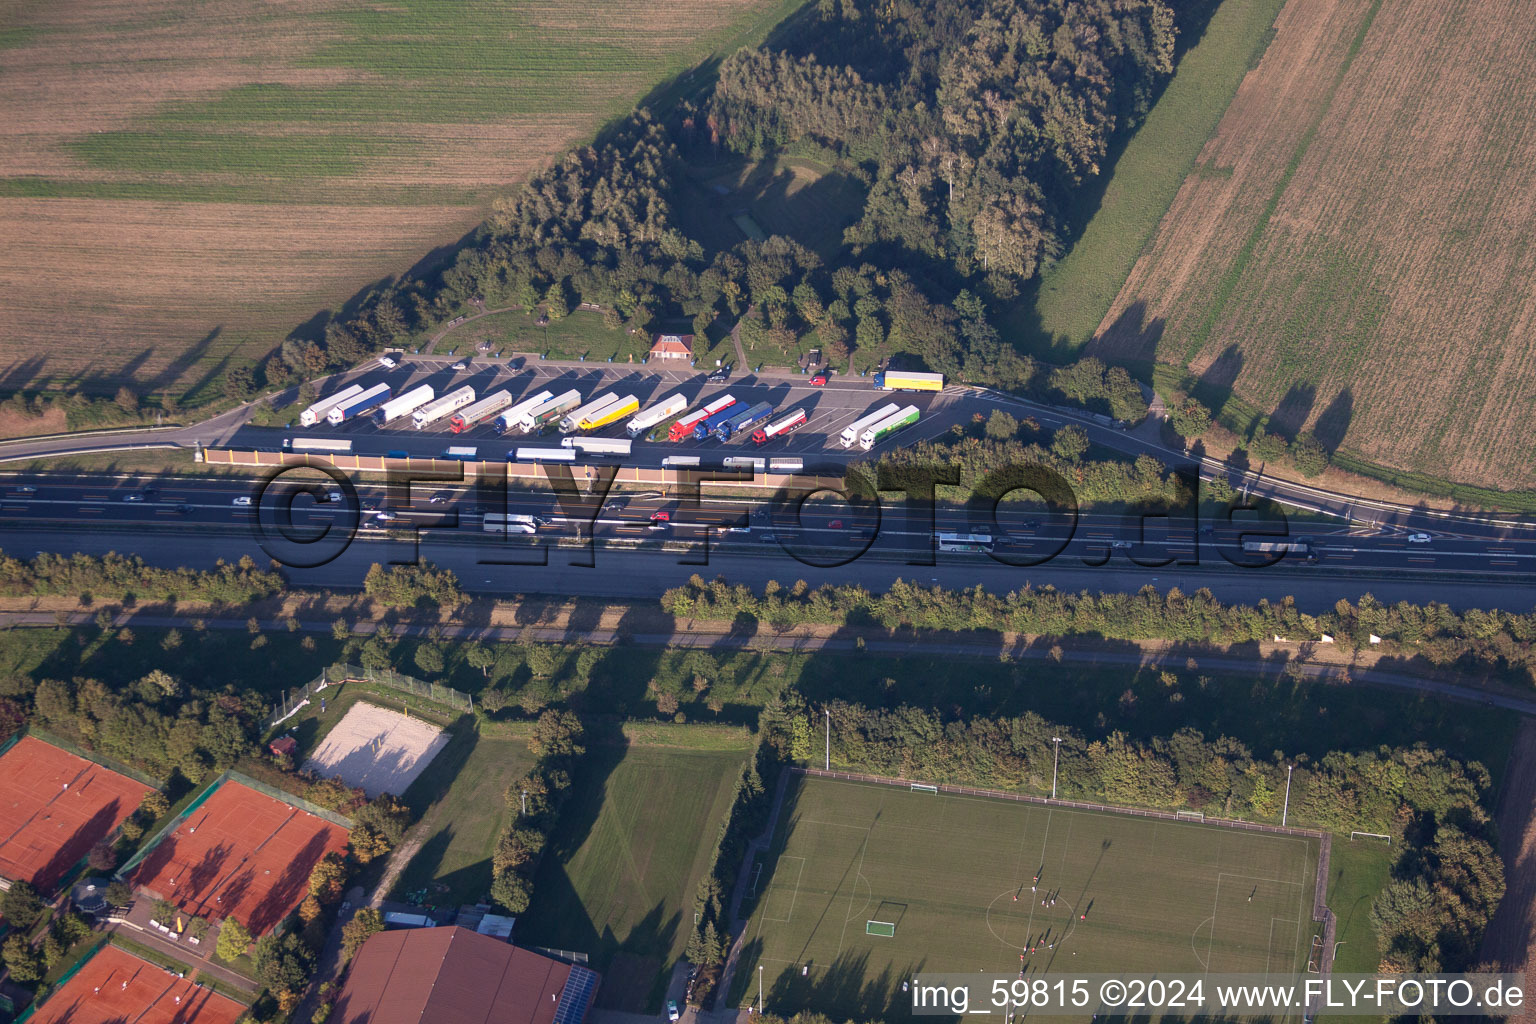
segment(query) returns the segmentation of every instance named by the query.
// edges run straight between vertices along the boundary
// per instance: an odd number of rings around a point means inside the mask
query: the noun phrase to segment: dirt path
[[[1500,854],[1505,864],[1506,894],[1485,935],[1482,950],[1483,959],[1497,964],[1499,970],[1530,972],[1536,964],[1536,941],[1532,941],[1536,923],[1536,722],[1528,719],[1521,724],[1505,778],[1505,789],[1499,806]],[[1536,1022],[1536,1009],[1528,1003],[1520,1012],[1509,1018],[1516,1022]]]

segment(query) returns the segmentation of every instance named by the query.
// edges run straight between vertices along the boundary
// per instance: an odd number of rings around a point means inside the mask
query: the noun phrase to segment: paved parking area
[[[471,359],[464,370],[454,370],[452,358],[426,356],[408,359],[392,370],[375,365],[329,380],[325,394],[353,383],[388,383],[395,394],[426,383],[439,395],[468,384],[479,397],[507,388],[515,401],[541,390],[579,390],[585,399],[609,390],[638,397],[642,409],[677,392],[686,395],[692,408],[728,392],[746,405],[767,400],[776,407],[775,417],[801,407],[808,415],[808,423],[784,438],[757,447],[745,432],[723,446],[718,441],[671,443],[636,440],[631,463],[654,465],[667,455],[701,455],[707,463],[730,454],[803,457],[809,466],[815,461],[843,462],[866,455],[861,449],[843,450],[838,439],[843,429],[866,413],[884,404],[917,405],[923,420],[883,443],[907,446],[943,434],[981,408],[965,388],[952,388],[941,394],[891,393],[874,390],[869,378],[832,378],[825,387],[811,387],[808,377],[788,373],[738,374],[725,384],[708,384],[705,371],[622,364],[579,364],[525,360]],[[284,429],[243,427],[229,443],[235,447],[279,448],[285,438],[301,435],[352,439],[355,454],[383,454],[397,449],[421,456],[439,455],[449,445],[483,447],[482,455],[499,454],[521,443],[544,445],[558,442],[558,435],[547,435],[536,441],[526,435],[497,436],[488,422],[453,435],[446,419],[421,431],[413,430],[408,417],[382,428],[366,417],[338,426]],[[625,437],[622,421],[589,436]]]

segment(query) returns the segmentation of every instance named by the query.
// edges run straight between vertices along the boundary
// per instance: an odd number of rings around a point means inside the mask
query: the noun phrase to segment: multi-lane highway
[[[1502,539],[1436,533],[1428,543],[1413,543],[1409,533],[1309,526],[1272,536],[1276,523],[1213,523],[1087,514],[1072,518],[1040,512],[1009,512],[993,520],[969,509],[939,505],[932,513],[907,507],[899,493],[877,507],[712,494],[618,493],[593,497],[426,482],[392,492],[382,486],[339,489],[316,473],[302,489],[290,475],[264,490],[259,482],[225,477],[160,479],[146,492],[143,480],[48,475],[13,479],[0,488],[0,545],[15,555],[44,551],[131,551],[160,564],[206,564],[247,554],[280,559],[297,585],[357,586],[370,563],[424,557],[457,571],[471,591],[654,595],[698,572],[750,583],[771,579],[858,583],[879,589],[898,578],[1006,591],[1027,585],[1116,590],[1143,586],[1209,588],[1230,601],[1291,596],[1322,609],[1339,598],[1438,599],[1462,606],[1529,608],[1536,604],[1536,537],[1507,531]],[[487,532],[486,516],[527,516],[532,535]]]

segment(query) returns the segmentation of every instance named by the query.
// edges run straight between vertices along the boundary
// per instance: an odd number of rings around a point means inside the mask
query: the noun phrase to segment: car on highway
[[[381,510],[374,513],[374,519],[379,522],[392,522],[400,518],[388,511]]]
[[[670,522],[671,518],[670,511],[666,510],[659,510],[652,513],[649,520],[654,523],[663,523]]]
[[[550,516],[538,514],[533,514],[531,517],[536,527],[548,527],[553,521]]]
[[[453,364],[452,364],[450,368],[455,371],[462,371],[468,368],[468,363],[462,360]]]
[[[36,486],[27,485],[24,485],[13,488],[12,494],[25,495],[35,494],[37,490]]]
[[[429,499],[429,504],[444,504],[451,498],[451,492],[447,491],[440,491],[431,495]]]
[[[240,496],[233,499],[232,505],[238,507],[248,507],[252,505],[252,498],[248,496]]]
[[[1124,540],[1115,540],[1110,543],[1110,550],[1128,550],[1132,548],[1132,542]]]
[[[667,1018],[669,1022],[678,1022],[680,1015],[678,1005],[675,1001],[669,1000],[666,1007],[667,1011]]]
[[[827,383],[827,375],[823,373],[818,373],[810,378],[808,383],[812,387],[824,387]]]
[[[388,369],[394,368],[398,365],[396,360],[388,356],[381,356],[378,361],[381,366]]]
[[[194,507],[190,504],[182,503],[175,508],[177,512],[182,515],[191,515],[194,511]]]
[[[126,495],[122,499],[123,502],[132,503],[137,503],[145,501],[144,495],[135,493]]]
[[[409,458],[409,452],[404,450],[391,450],[386,453],[386,458]]]
[[[344,497],[342,492],[338,489],[331,489],[323,493],[319,500],[322,503],[338,503],[342,502]]]
[[[1422,532],[1416,532],[1408,535],[1407,542],[1411,544],[1427,544],[1431,543],[1433,538],[1430,534]]]
[[[618,512],[626,508],[629,502],[629,498],[619,497],[608,500],[602,507],[602,512]]]

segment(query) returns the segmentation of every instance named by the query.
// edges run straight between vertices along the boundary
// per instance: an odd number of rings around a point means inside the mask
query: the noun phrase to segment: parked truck
[[[507,430],[517,428],[524,414],[550,400],[554,395],[553,391],[543,390],[518,402],[505,411],[492,422],[492,430],[499,435],[504,434]]]
[[[848,426],[840,435],[840,442],[843,448],[851,448],[859,439],[865,429],[877,423],[898,411],[900,407],[895,403],[889,403],[867,413]]]
[[[917,422],[920,417],[920,410],[915,406],[907,406],[881,421],[868,427],[860,436],[859,443],[863,450],[868,451],[885,438],[898,431]]]
[[[681,394],[674,394],[632,417],[625,426],[626,432],[630,438],[635,438],[668,419],[681,413],[687,408],[688,402],[687,398]]]
[[[526,433],[541,429],[545,426],[558,421],[562,416],[578,406],[581,400],[579,391],[573,389],[547,400],[539,405],[524,412],[519,418],[517,426]]]
[[[766,402],[760,402],[728,418],[716,427],[715,435],[722,443],[727,442],[738,432],[750,430],[771,418],[775,410],[774,406]]]
[[[331,408],[326,415],[327,424],[338,425],[355,417],[363,415],[386,404],[390,399],[390,387],[386,384],[379,384],[365,390],[342,403]]]
[[[504,389],[486,396],[453,415],[448,426],[453,433],[460,433],[494,415],[511,405],[512,400],[510,392]]]
[[[935,392],[942,391],[944,384],[944,375],[939,373],[886,370],[877,372],[874,376],[874,387],[879,390],[890,391],[918,391]]]
[[[762,445],[776,438],[782,437],[804,425],[808,419],[806,412],[802,409],[798,409],[770,424],[753,431],[752,439],[756,445]]]
[[[476,459],[478,451],[477,447],[469,446],[451,446],[444,450],[441,458],[462,461],[472,461]]]
[[[561,433],[571,433],[578,429],[582,429],[579,425],[590,415],[596,413],[617,401],[619,397],[610,391],[593,398],[584,404],[568,412],[559,422],[559,429]]]
[[[433,400],[435,394],[432,386],[423,384],[391,399],[379,407],[375,415],[381,425],[387,424],[415,411]]]
[[[575,450],[584,455],[609,456],[630,456],[632,449],[633,440],[626,438],[567,437],[561,441],[563,447]]]
[[[732,395],[725,394],[711,401],[699,409],[673,423],[669,431],[669,441],[678,442],[695,435],[696,428],[712,416],[734,405],[736,401]]]
[[[353,441],[348,439],[314,438],[301,437],[283,440],[283,449],[298,451],[322,451],[340,453],[351,453]]]
[[[316,402],[301,412],[299,418],[300,424],[305,427],[313,426],[325,419],[330,410],[362,393],[365,389],[362,384],[354,384]]]
[[[630,394],[618,398],[600,410],[588,414],[578,425],[579,430],[598,430],[636,412],[639,406],[638,399]]]
[[[695,440],[703,440],[713,434],[720,424],[744,410],[737,408],[736,400],[732,397],[730,403],[720,406],[719,410],[709,415],[697,422],[693,429],[692,435]]]
[[[412,412],[412,424],[415,429],[419,430],[474,403],[476,396],[474,387],[466,385],[448,393]]]

